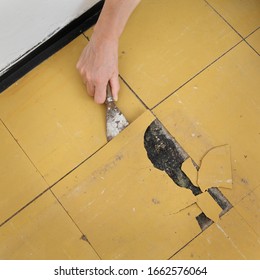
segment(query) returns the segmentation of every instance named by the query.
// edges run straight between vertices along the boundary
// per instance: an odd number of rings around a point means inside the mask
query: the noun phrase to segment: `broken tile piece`
[[[216,222],[219,220],[219,217],[222,210],[221,208],[208,192],[205,192],[196,196],[197,200],[197,204],[202,211],[203,211],[205,215],[213,221]]]
[[[182,171],[186,174],[192,183],[193,185],[197,186],[197,179],[198,173],[193,163],[191,158],[187,158],[189,159],[186,159],[183,163],[181,167]]]
[[[222,146],[214,147],[213,149],[209,150],[203,158],[201,164],[198,174],[198,184],[202,191],[204,191],[211,187],[220,187],[232,189],[232,177],[230,157],[230,149],[229,145],[224,145]]]

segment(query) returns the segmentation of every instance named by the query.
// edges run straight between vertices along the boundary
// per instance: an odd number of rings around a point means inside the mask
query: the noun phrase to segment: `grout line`
[[[125,84],[129,89],[136,97],[142,104],[146,109],[150,110],[143,100],[138,96],[138,95],[127,82],[120,74],[119,76]]]
[[[248,38],[252,35],[258,30],[260,30],[260,27],[257,28],[257,29],[252,32],[244,38],[244,42],[251,48],[259,55],[260,55],[260,53],[258,53],[258,51],[247,41],[247,37]]]
[[[226,23],[234,30],[237,34],[238,35],[243,39],[244,39],[242,35],[224,18],[225,17],[221,15],[207,0],[204,0],[208,6],[212,8],[212,10],[216,12],[225,22]]]
[[[196,235],[190,240],[179,249],[175,252],[174,251],[173,255],[172,255],[166,260],[170,260],[172,258],[181,251],[194,240],[205,231],[201,230],[201,232],[200,232]]]
[[[2,120],[3,119],[0,119],[2,123],[9,133],[14,140],[25,155],[31,163],[33,166],[37,171],[45,182],[47,186],[49,186],[48,182],[46,180],[39,170],[38,169],[34,163],[26,152],[23,148],[19,142],[14,136],[13,134],[7,126]]]
[[[55,194],[52,189],[50,189],[51,193],[52,193],[56,200],[60,205],[63,209],[67,215],[71,220],[76,227],[77,227],[80,232],[81,232],[82,236],[86,237],[86,242],[90,245],[93,250],[97,255],[100,259],[100,260],[102,259],[98,253],[95,249],[90,242],[88,238],[80,228],[69,213],[68,211],[61,202]]]
[[[58,183],[71,173],[76,169],[83,164],[89,159],[93,156],[107,144],[107,143],[101,146],[101,147],[88,157],[85,159],[83,161],[73,168],[59,179],[57,181],[50,185],[49,184],[38,170],[30,159],[29,157],[29,159],[32,163],[33,165],[39,173],[42,176],[48,187],[42,192],[35,197],[33,199],[23,206],[8,218],[0,224],[0,228],[2,226],[23,210],[28,206],[31,204],[41,196],[45,194],[46,192],[50,190],[52,192],[51,188],[52,188]],[[24,151],[17,141],[16,141],[23,151]],[[28,157],[26,153],[24,154]],[[4,123],[3,123],[5,127],[6,127]],[[9,129],[8,131],[10,132]],[[11,132],[10,134],[12,135]]]
[[[171,93],[168,95],[158,103],[150,109],[153,110],[157,107],[167,99],[182,88],[183,87],[206,70],[219,60],[224,56],[231,51],[240,44],[244,40],[241,40],[228,50],[225,52],[220,56],[205,67],[185,82]]]
[[[207,0],[203,0],[221,17],[225,22],[226,23],[238,34],[236,35],[238,35],[242,38],[245,43],[250,47],[259,55],[260,55],[246,40],[246,39],[260,28],[259,26],[256,30],[255,30],[245,37],[243,37],[229,22],[214,8]]]
[[[45,189],[42,193],[39,194],[26,204],[18,210],[8,218],[0,224],[0,228],[1,227],[13,218],[23,210],[31,204],[40,197],[48,191],[49,191],[49,188]]]

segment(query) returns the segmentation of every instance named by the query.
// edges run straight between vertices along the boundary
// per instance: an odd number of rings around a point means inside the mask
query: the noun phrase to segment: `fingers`
[[[106,93],[107,83],[100,83],[95,86],[94,95],[94,101],[98,104],[103,104],[105,102],[106,98]]]
[[[120,88],[119,80],[118,75],[119,74],[114,74],[110,80],[110,84],[113,97],[116,102],[118,99],[118,95]]]
[[[118,45],[117,41],[109,42],[111,41],[105,41],[97,46],[95,40],[91,40],[85,48],[82,53],[76,66],[86,87],[87,92],[90,96],[94,97],[94,101],[98,104],[104,103],[106,99],[106,92],[107,84],[110,83],[112,94],[115,100],[119,99],[118,98],[119,87],[118,70]]]

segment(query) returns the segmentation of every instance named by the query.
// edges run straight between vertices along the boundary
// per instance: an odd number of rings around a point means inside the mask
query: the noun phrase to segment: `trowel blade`
[[[124,128],[128,126],[129,123],[128,122],[125,117],[117,107],[116,107],[114,103],[113,106],[108,106],[107,111],[106,118],[107,128],[106,126],[107,134],[107,140],[109,141],[121,132]]]

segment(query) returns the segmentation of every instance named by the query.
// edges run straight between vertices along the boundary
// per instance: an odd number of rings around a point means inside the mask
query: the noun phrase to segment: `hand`
[[[118,98],[119,87],[118,68],[118,40],[104,37],[101,36],[102,39],[98,39],[98,37],[93,34],[90,41],[83,51],[81,55],[77,64],[77,68],[87,89],[88,95],[93,96],[96,103],[101,104],[105,102],[106,96],[106,92],[107,84],[110,83],[112,94],[115,100],[119,99]]]

